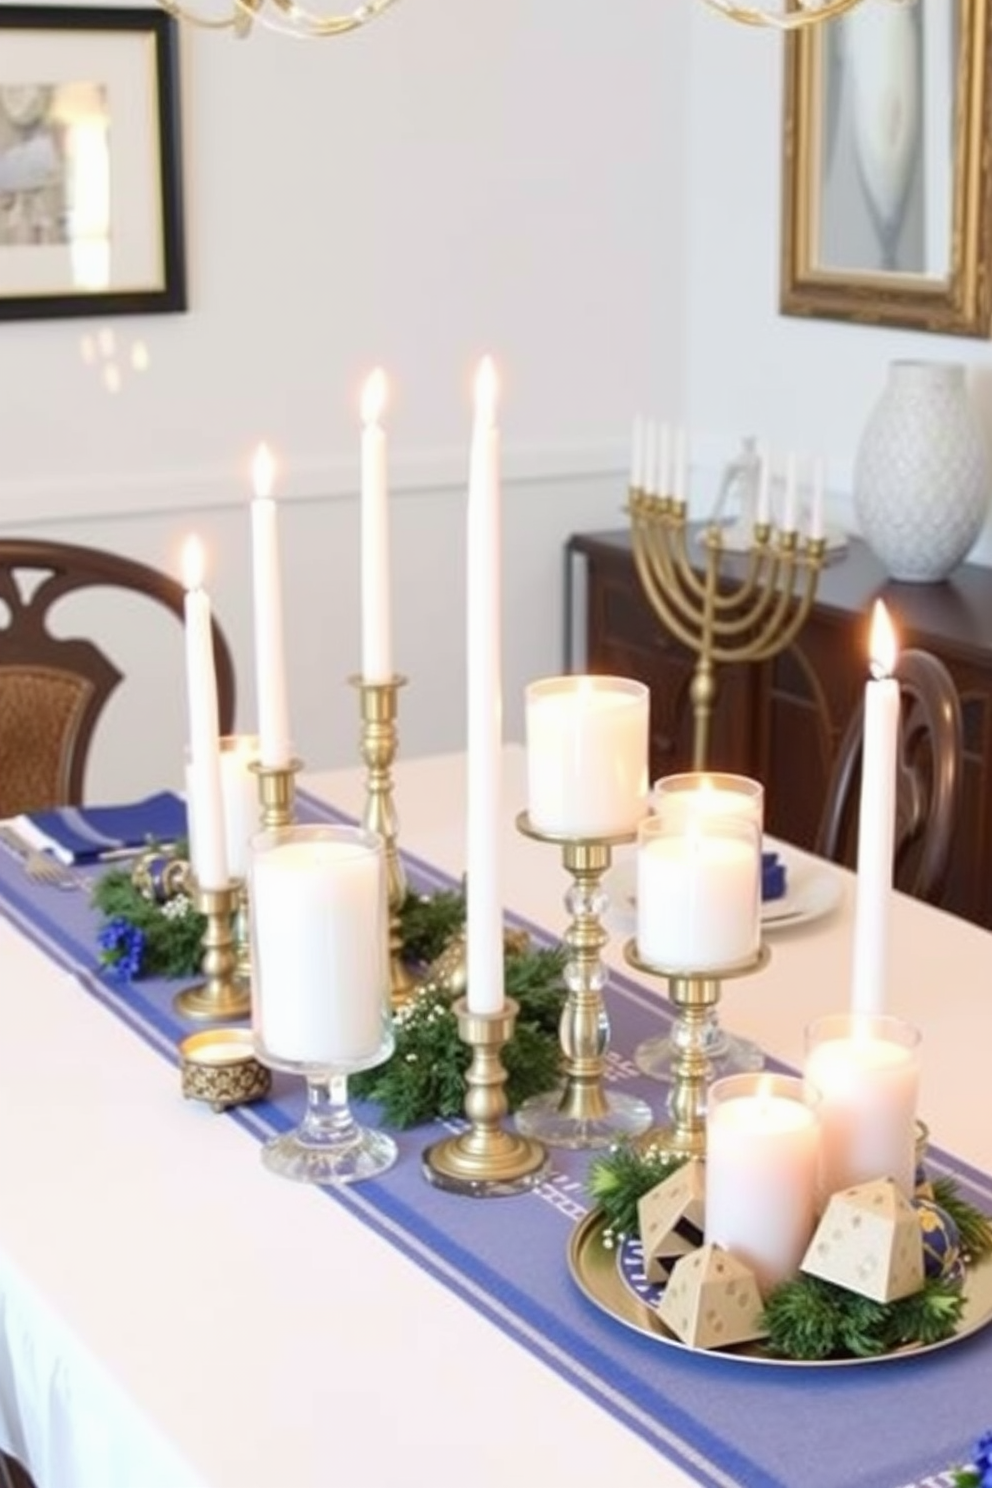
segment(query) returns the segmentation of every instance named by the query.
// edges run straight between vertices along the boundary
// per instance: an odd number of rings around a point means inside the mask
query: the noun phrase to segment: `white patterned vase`
[[[861,534],[895,580],[930,582],[943,579],[963,560],[981,532],[990,500],[990,476],[986,443],[968,396],[963,365],[922,361],[892,361],[887,384],[866,425],[857,452],[854,473],[854,506]]]

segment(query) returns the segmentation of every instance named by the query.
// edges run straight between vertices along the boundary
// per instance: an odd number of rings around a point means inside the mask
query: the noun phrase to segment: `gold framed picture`
[[[958,335],[989,336],[992,319],[992,24],[989,0],[940,0],[911,4],[888,2],[862,5],[844,16],[786,38],[780,307],[784,314],[857,321]]]

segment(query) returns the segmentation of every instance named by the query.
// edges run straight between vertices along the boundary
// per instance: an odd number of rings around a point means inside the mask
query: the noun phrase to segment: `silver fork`
[[[0,840],[21,860],[23,868],[28,877],[35,881],[62,889],[69,890],[83,887],[83,880],[72,868],[46,853],[34,849],[6,822],[0,825]]]

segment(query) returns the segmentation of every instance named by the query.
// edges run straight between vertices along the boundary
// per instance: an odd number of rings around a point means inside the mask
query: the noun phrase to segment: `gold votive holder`
[[[464,997],[453,1004],[461,1039],[471,1048],[471,1061],[466,1074],[465,1114],[469,1123],[468,1130],[430,1145],[422,1154],[423,1175],[436,1187],[468,1197],[504,1197],[526,1192],[542,1180],[548,1165],[547,1151],[541,1143],[518,1132],[507,1130],[503,1124],[508,1109],[505,1091],[506,1073],[500,1052],[512,1036],[518,1010],[516,1002],[508,998],[499,1012],[479,1013],[471,1011]]]
[[[251,1031],[243,1028],[217,1028],[187,1036],[179,1046],[182,1097],[207,1103],[215,1112],[264,1098],[270,1092],[272,1080],[271,1071],[256,1059]]]
[[[204,888],[193,881],[191,890],[194,906],[207,920],[202,943],[204,981],[182,991],[175,997],[173,1005],[177,1013],[192,1020],[220,1022],[249,1015],[251,1004],[250,989],[238,979],[233,922],[237,904],[238,884],[233,881],[221,888]]]
[[[674,1054],[671,1072],[672,1084],[667,1103],[669,1125],[650,1128],[639,1140],[641,1145],[685,1158],[705,1156],[706,1144],[705,1120],[707,1092],[714,1075],[708,1047],[707,1030],[720,1001],[722,981],[754,973],[763,968],[771,957],[767,946],[762,942],[753,957],[732,966],[695,971],[659,967],[640,958],[636,940],[630,939],[624,947],[624,956],[629,965],[642,973],[667,979],[669,999],[677,1013],[671,1037]]]
[[[367,771],[362,825],[381,836],[385,842],[389,920],[390,981],[392,1007],[397,1008],[409,1002],[417,988],[417,982],[403,956],[401,912],[407,890],[405,875],[398,847],[399,822],[395,806],[392,770],[398,747],[398,695],[408,678],[398,674],[385,681],[368,681],[358,674],[348,679],[359,693],[361,729],[360,752]]]
[[[611,864],[614,846],[633,841],[635,833],[606,837],[569,837],[548,833],[535,827],[526,811],[516,817],[517,830],[535,840],[559,845],[563,864],[573,881],[565,897],[572,920],[563,937],[569,955],[564,976],[567,994],[559,1025],[563,1062],[563,1080],[559,1088],[526,1100],[514,1116],[517,1129],[551,1146],[575,1149],[596,1149],[643,1133],[651,1124],[654,1116],[648,1103],[633,1094],[603,1088],[610,1029],[602,991],[608,975],[600,954],[609,939],[601,918],[607,901],[601,883]]]

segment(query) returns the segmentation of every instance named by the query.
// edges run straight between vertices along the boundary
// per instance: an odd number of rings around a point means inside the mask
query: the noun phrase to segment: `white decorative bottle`
[[[868,420],[859,445],[854,470],[854,506],[861,534],[895,580],[930,582],[944,579],[965,557],[981,532],[989,505],[990,477],[987,446],[969,399],[963,364],[923,361],[893,361],[885,389]]]

